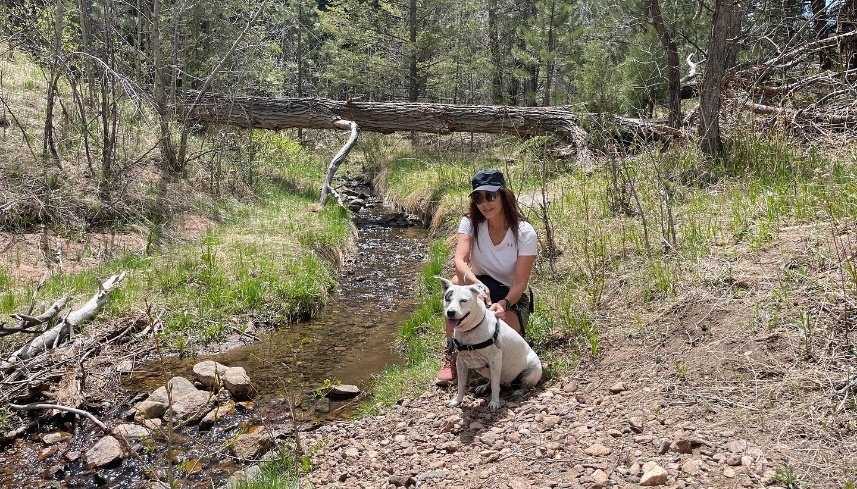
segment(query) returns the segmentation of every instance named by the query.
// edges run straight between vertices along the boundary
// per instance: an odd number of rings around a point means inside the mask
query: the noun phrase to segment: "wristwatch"
[[[507,311],[511,308],[512,304],[507,298],[503,298],[505,299],[501,299],[501,302],[504,302],[504,310]]]

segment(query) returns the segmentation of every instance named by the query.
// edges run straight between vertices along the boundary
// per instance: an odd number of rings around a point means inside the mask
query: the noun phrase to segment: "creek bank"
[[[309,430],[333,419],[343,419],[362,393],[359,387],[392,362],[398,361],[394,338],[412,306],[409,292],[426,247],[425,233],[418,219],[385,206],[381,198],[361,190],[348,190],[353,220],[358,230],[357,249],[343,261],[339,288],[318,319],[278,328],[263,322],[235,323],[224,341],[194,359],[158,355],[148,340],[87,359],[84,364],[89,401],[83,406],[112,428],[109,437],[91,429],[86,420],[44,411],[23,418],[29,423],[5,434],[6,446],[0,460],[11,469],[0,471],[0,482],[35,487],[89,488],[107,484],[147,488],[152,481],[180,478],[187,487],[210,487],[223,483],[246,463],[297,430]],[[226,384],[214,390],[211,378],[199,377],[193,368],[208,356],[224,365],[245,367],[247,392],[228,393]],[[187,386],[187,396],[174,395],[171,410],[153,394],[168,383]],[[385,314],[357,316],[350,304],[356,300]],[[269,386],[282,384],[285,376],[297,373],[299,379],[287,392]],[[150,377],[139,376],[147,360],[154,360]],[[103,327],[95,322],[77,340]],[[326,378],[352,385],[329,385]],[[219,375],[224,384],[229,377],[223,371]],[[312,342],[301,342],[303,337],[313,338]],[[363,183],[355,179],[348,187]],[[306,351],[293,350],[298,345]],[[285,352],[288,358],[276,357]]]
[[[199,431],[222,430],[225,438],[233,440],[228,445],[228,451],[239,463],[255,460],[273,447],[277,439],[282,439],[293,433],[295,425],[268,426],[256,424],[243,428],[235,420],[244,420],[236,413],[253,411],[256,391],[250,378],[242,367],[231,367],[209,360],[194,365],[195,380],[175,376],[138,402],[122,416],[127,422],[115,426],[109,435],[102,437],[83,453],[83,460],[90,469],[104,469],[99,477],[108,483],[122,484],[123,471],[108,471],[130,457],[147,458],[147,452],[167,450],[174,433],[195,425]],[[340,385],[309,394],[316,401],[327,398],[347,399],[359,396],[360,390],[356,386]],[[66,449],[72,438],[67,433],[56,432],[46,434],[41,438],[46,447],[44,454]],[[54,477],[73,471],[68,465],[80,459],[80,451],[67,452],[63,462],[54,465],[51,470]],[[173,461],[177,466],[201,468],[202,462],[177,455]],[[142,470],[144,475],[153,480],[162,479],[165,474],[150,470]],[[324,411],[325,402],[307,403],[308,408]]]

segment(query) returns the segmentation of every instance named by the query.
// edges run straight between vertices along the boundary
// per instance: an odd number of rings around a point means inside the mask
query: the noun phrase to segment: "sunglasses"
[[[498,192],[494,191],[493,192],[483,191],[475,191],[470,194],[471,198],[474,203],[478,205],[484,202],[492,202],[498,198]]]

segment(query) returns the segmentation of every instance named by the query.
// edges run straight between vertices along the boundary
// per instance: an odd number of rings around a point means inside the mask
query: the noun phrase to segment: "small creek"
[[[81,455],[102,436],[95,428],[88,434],[79,429],[50,453],[39,440],[43,433],[62,431],[63,424],[45,426],[28,438],[20,439],[0,456],[7,470],[0,470],[0,486],[89,488],[104,487],[149,487],[153,479],[178,479],[178,487],[220,487],[239,466],[224,447],[231,438],[253,426],[264,426],[286,431],[296,425],[291,412],[303,427],[350,416],[356,406],[356,401],[331,401],[329,413],[320,413],[314,410],[307,394],[327,381],[356,385],[365,392],[372,377],[390,366],[404,362],[397,347],[398,335],[402,325],[417,306],[416,286],[428,247],[428,232],[415,220],[385,207],[378,198],[370,196],[354,221],[358,228],[357,253],[346,265],[330,302],[315,319],[275,329],[260,336],[258,341],[187,359],[172,357],[138,366],[133,376],[122,382],[131,395],[151,392],[175,375],[194,379],[192,368],[197,362],[210,359],[226,365],[244,367],[258,392],[255,399],[204,433],[193,426],[173,436],[171,450],[165,450],[164,440],[156,440],[154,448],[126,458],[119,467],[95,470],[88,469]],[[130,407],[131,403],[109,409],[101,418],[110,427],[127,421],[120,419]],[[172,477],[166,471],[168,456],[177,470]]]
[[[402,325],[417,305],[415,287],[427,250],[427,231],[418,222],[384,207],[378,198],[372,197],[354,220],[358,228],[357,255],[350,259],[338,281],[338,288],[322,312],[314,319],[273,330],[260,341],[228,349],[222,353],[201,355],[187,359],[172,358],[141,367],[130,381],[142,391],[151,391],[166,383],[163,371],[193,379],[192,366],[203,360],[213,360],[229,366],[243,366],[260,393],[255,400],[281,399],[296,389],[313,389],[328,380],[365,388],[372,377],[391,365],[402,361],[397,346],[398,334]],[[339,409],[340,416],[348,414],[347,410]]]

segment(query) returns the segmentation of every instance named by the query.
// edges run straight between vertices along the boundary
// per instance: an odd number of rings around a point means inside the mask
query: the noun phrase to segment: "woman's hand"
[[[503,319],[505,318],[506,311],[504,308],[504,301],[499,301],[501,302],[491,304],[488,309],[492,311],[498,318]]]

